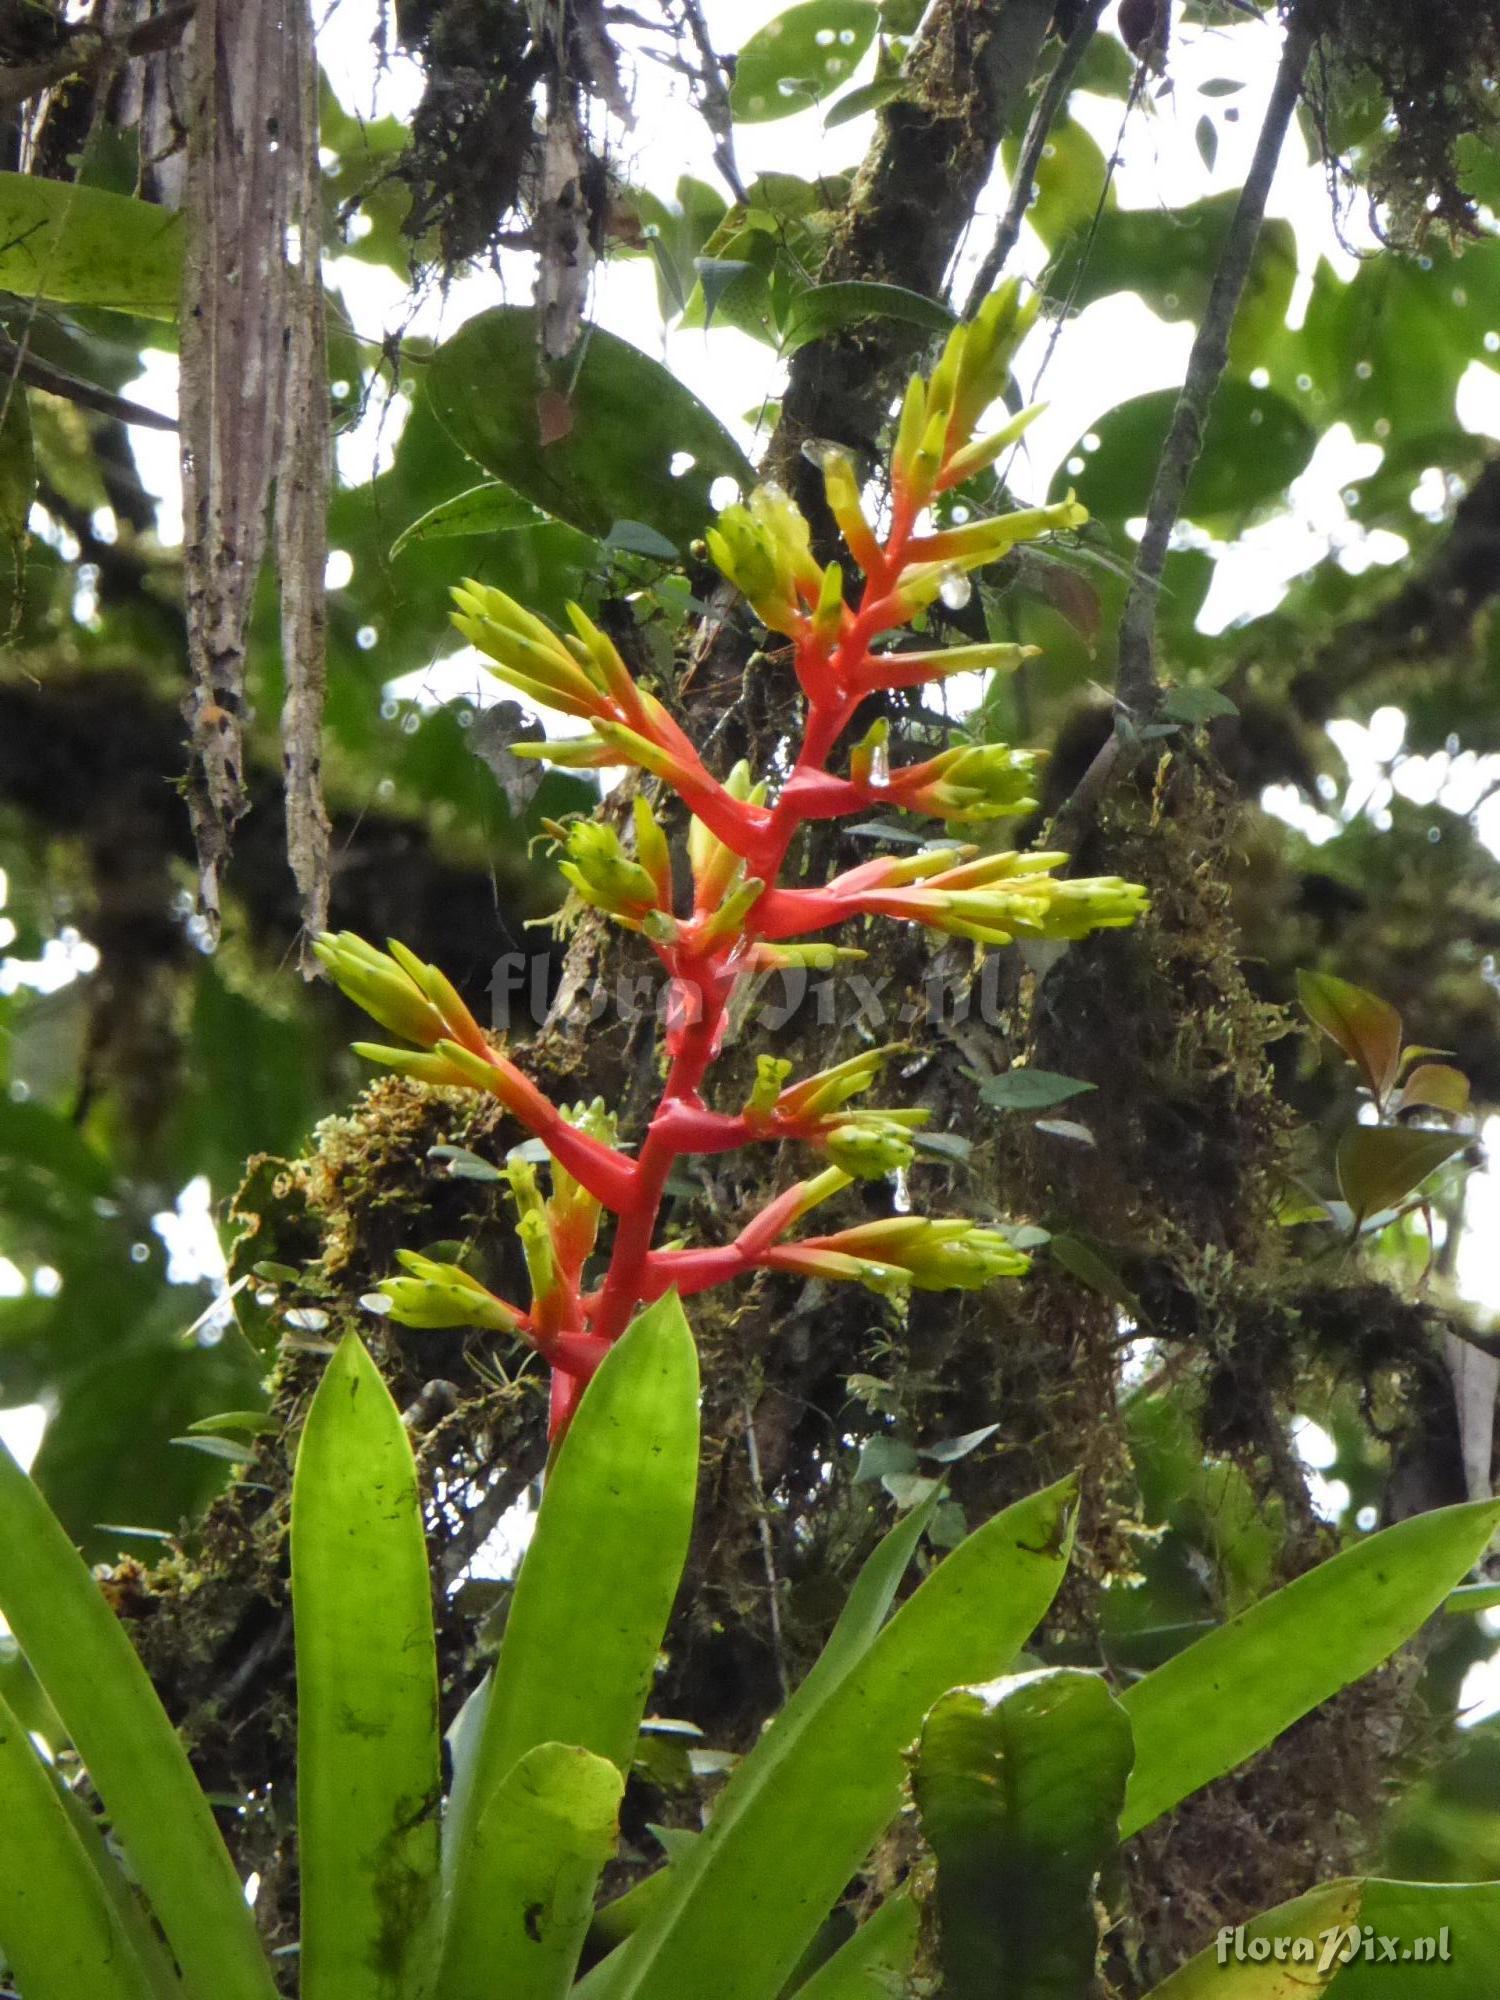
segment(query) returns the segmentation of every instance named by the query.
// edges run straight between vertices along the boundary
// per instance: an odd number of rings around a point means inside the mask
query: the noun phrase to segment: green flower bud
[[[515,1331],[520,1316],[459,1266],[403,1250],[397,1252],[397,1261],[408,1275],[386,1278],[378,1287],[379,1296],[387,1300],[388,1316],[402,1324],[423,1329],[478,1326],[501,1332]]]
[[[824,1141],[824,1149],[832,1162],[844,1171],[858,1178],[870,1179],[879,1178],[909,1166],[914,1156],[910,1135],[902,1126],[877,1119],[846,1122],[829,1131]]]

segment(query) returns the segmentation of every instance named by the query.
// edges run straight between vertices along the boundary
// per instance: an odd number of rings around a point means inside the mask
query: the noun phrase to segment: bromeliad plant
[[[555,1460],[511,1601],[497,1665],[450,1729],[451,1781],[445,1792],[431,1583],[416,1466],[401,1416],[358,1338],[349,1336],[326,1367],[298,1444],[290,1533],[297,1678],[295,1815],[278,1779],[254,1808],[297,1830],[300,2000],[925,2000],[1087,2000],[1096,1990],[1098,1876],[1128,1839],[1400,1646],[1465,1574],[1500,1520],[1496,1502],[1439,1510],[1369,1537],[1211,1632],[1115,1696],[1101,1677],[1070,1666],[1006,1673],[1046,1611],[1068,1565],[1076,1495],[1071,1479],[1020,1501],[979,1528],[900,1596],[938,1495],[899,1519],[862,1569],[823,1654],[665,1866],[610,1902],[597,1899],[689,1539],[699,1456],[697,1359],[681,1307],[668,1296],[643,1313],[603,1361]],[[278,1988],[239,1875],[174,1730],[104,1595],[31,1482],[0,1447],[0,1605],[44,1691],[68,1752],[51,1763],[0,1698],[0,1961],[25,2000],[276,2000]],[[1314,1998],[1348,1971],[1350,2000],[1402,2000],[1412,1989],[1404,1964],[1367,1963],[1365,1935],[1452,1935],[1452,1996],[1488,1995],[1500,1922],[1500,1886],[1355,1881],[1328,1883],[1235,1933],[1171,1976],[1154,2000]],[[876,1903],[859,1926],[829,1917],[909,1794],[936,1862]],[[1319,1960],[1287,1968],[1277,1938],[1311,1941]]]
[[[357,1043],[360,1053],[408,1077],[491,1092],[552,1157],[550,1198],[524,1160],[509,1166],[532,1295],[526,1307],[495,1298],[458,1268],[408,1253],[380,1293],[394,1319],[417,1326],[476,1324],[523,1337],[551,1364],[551,1434],[564,1430],[587,1382],[638,1307],[673,1288],[684,1297],[762,1268],[857,1281],[881,1292],[974,1287],[1028,1268],[1003,1231],[966,1220],[907,1214],[789,1241],[789,1232],[854,1178],[878,1178],[910,1164],[925,1111],[857,1107],[890,1051],[876,1050],[792,1083],[789,1064],[762,1056],[749,1098],[735,1111],[709,1109],[702,1092],[740,989],[763,972],[795,966],[832,967],[864,952],[813,936],[859,919],[890,918],[991,947],[1022,938],[1070,939],[1132,922],[1146,905],[1142,889],[1117,878],[1064,879],[1065,853],[993,851],[947,842],[873,859],[817,887],[782,885],[787,854],[804,826],[890,805],[955,826],[983,825],[1032,810],[1035,754],[1000,744],[953,747],[915,764],[891,767],[887,723],[877,719],[848,753],[845,775],[829,764],[856,711],[874,695],[936,683],[959,671],[1012,669],[1033,649],[1007,644],[908,647],[899,638],[953,582],[1023,542],[1080,525],[1087,516],[1073,500],[943,527],[931,522],[933,503],[996,462],[1038,412],[1031,410],[975,442],[976,424],[1007,386],[1011,356],[1037,310],[1008,283],[950,337],[930,378],[910,381],[891,454],[888,515],[880,531],[867,516],[851,457],[835,446],[817,449],[829,509],[863,584],[853,605],[843,565],[814,559],[808,523],[785,493],[770,485],[720,514],[707,551],[768,629],[787,639],[805,704],[801,743],[783,777],[758,781],[744,763],[719,782],[659,700],[635,681],[610,639],[575,605],[562,636],[499,590],[471,583],[456,591],[456,624],[516,693],[588,724],[582,738],[514,749],[577,767],[629,766],[665,784],[689,809],[690,910],[679,910],[669,843],[645,797],[635,799],[633,852],[599,819],[552,827],[565,877],[581,900],[648,941],[668,975],[665,1085],[635,1157],[620,1149],[603,1106],[559,1109],[490,1043],[444,975],[393,942],[387,955],[350,934],[323,938],[318,955],[345,992],[416,1051]],[[657,1248],[657,1218],[677,1159],[785,1139],[812,1146],[829,1164],[775,1199],[727,1245]],[[597,1280],[588,1270],[604,1210],[614,1218],[607,1262]]]

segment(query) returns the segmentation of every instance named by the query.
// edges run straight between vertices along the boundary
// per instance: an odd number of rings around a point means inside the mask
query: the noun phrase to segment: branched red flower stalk
[[[842,566],[815,562],[807,524],[786,494],[768,485],[720,514],[707,551],[767,627],[789,638],[804,705],[801,747],[773,799],[742,764],[721,783],[659,701],[636,683],[612,644],[575,605],[563,636],[498,590],[471,583],[456,592],[456,623],[523,697],[587,721],[585,737],[516,749],[580,768],[628,764],[665,782],[690,809],[691,913],[677,915],[669,844],[643,798],[636,801],[633,856],[599,819],[551,826],[564,876],[581,899],[645,938],[667,972],[666,1081],[635,1158],[618,1148],[602,1103],[563,1112],[488,1041],[445,976],[393,943],[388,956],[349,934],[322,939],[318,953],[343,990],[416,1050],[357,1044],[362,1053],[413,1079],[490,1091],[552,1157],[552,1195],[543,1198],[533,1166],[516,1157],[507,1164],[533,1296],[528,1310],[498,1299],[458,1266],[404,1252],[379,1297],[392,1316],[412,1325],[480,1325],[527,1339],[552,1367],[551,1434],[564,1428],[594,1368],[640,1305],[675,1287],[684,1297],[763,1268],[859,1282],[882,1292],[971,1287],[1027,1268],[1002,1231],[960,1219],[899,1215],[821,1236],[786,1239],[811,1209],[858,1177],[877,1178],[910,1164],[925,1111],[852,1108],[891,1051],[877,1049],[792,1085],[789,1064],[761,1056],[754,1090],[738,1113],[710,1109],[702,1093],[741,983],[769,969],[863,957],[852,947],[792,942],[855,918],[883,916],[994,946],[1021,936],[1068,938],[1135,921],[1144,892],[1115,878],[1058,880],[1059,854],[986,853],[948,843],[872,860],[815,889],[778,886],[789,848],[805,824],[889,805],[964,825],[1031,811],[1035,755],[999,744],[966,745],[892,771],[883,721],[850,751],[847,776],[827,765],[856,708],[874,694],[922,685],[962,670],[1013,668],[1031,649],[995,643],[913,651],[878,644],[920,616],[953,577],[995,560],[1018,542],[1081,524],[1085,513],[1073,500],[937,529],[926,522],[933,498],[991,466],[1035,412],[974,443],[976,421],[1005,388],[1011,355],[1035,313],[1008,284],[950,338],[930,380],[911,380],[891,453],[889,517],[883,536],[868,521],[850,458],[832,446],[819,453],[830,510],[865,581],[852,607]],[[655,1248],[660,1212],[673,1168],[682,1157],[788,1139],[813,1145],[831,1164],[775,1198],[729,1245]],[[601,1282],[586,1283],[603,1209],[615,1217]]]

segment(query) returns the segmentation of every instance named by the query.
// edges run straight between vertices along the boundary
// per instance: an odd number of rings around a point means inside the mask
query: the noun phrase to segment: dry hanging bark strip
[[[327,928],[329,885],[329,822],[321,786],[322,727],[326,687],[326,613],[325,580],[331,445],[324,302],[319,252],[320,193],[317,115],[317,66],[306,0],[291,0],[286,52],[296,99],[296,122],[287,139],[295,161],[288,163],[297,256],[286,281],[289,307],[282,441],[277,472],[276,528],[281,597],[281,641],[287,687],[281,720],[288,860],[298,887],[305,938]],[[311,975],[314,962],[304,956],[304,971]]]
[[[316,203],[316,70],[307,0],[204,0],[195,25],[186,202],[188,235],[181,342],[181,405],[187,616],[192,685],[184,706],[192,737],[186,788],[199,860],[199,907],[212,935],[219,928],[221,879],[236,822],[245,812],[246,647],[250,612],[266,546],[268,503],[273,476],[282,479],[277,521],[288,685],[289,844],[308,921],[317,922],[326,894],[326,826],[316,777],[323,673],[323,578],[328,441]]]

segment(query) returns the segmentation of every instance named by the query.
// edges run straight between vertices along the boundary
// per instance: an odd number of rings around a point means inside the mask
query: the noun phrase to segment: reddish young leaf
[[[1387,1126],[1353,1126],[1345,1135],[1338,1148],[1337,1167],[1340,1188],[1358,1223],[1398,1205],[1434,1171],[1467,1144],[1463,1136],[1435,1129]]]
[[[1383,999],[1363,988],[1329,974],[1299,971],[1297,978],[1299,999],[1309,1018],[1353,1061],[1378,1101],[1383,1102],[1395,1080],[1401,1057],[1402,1025],[1399,1012]]]

